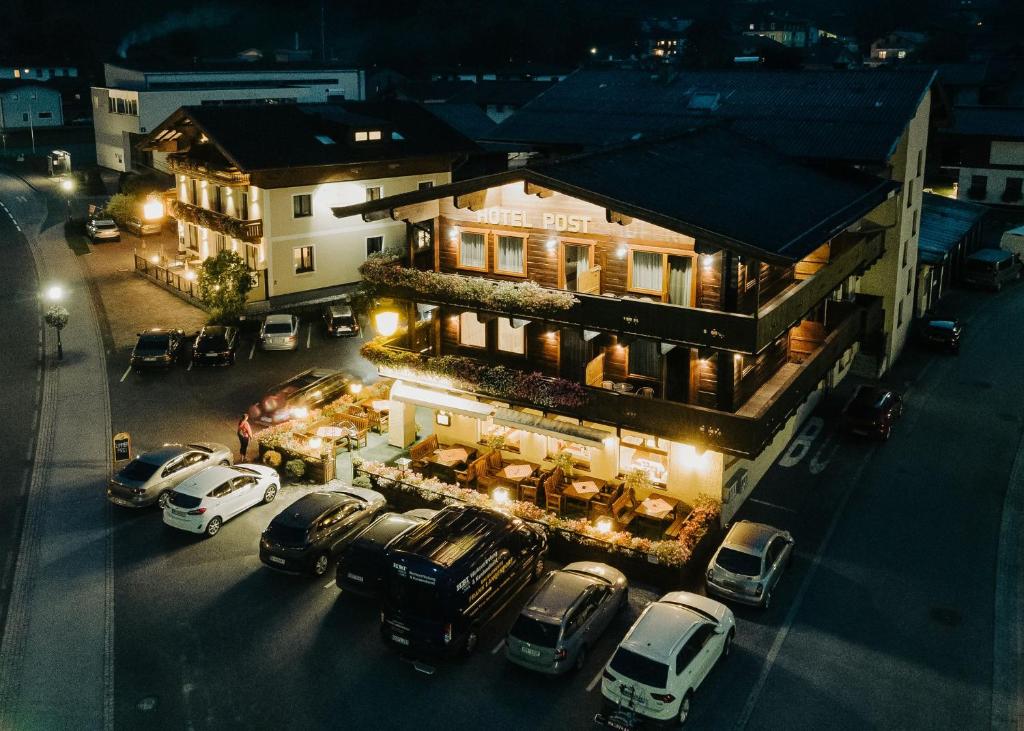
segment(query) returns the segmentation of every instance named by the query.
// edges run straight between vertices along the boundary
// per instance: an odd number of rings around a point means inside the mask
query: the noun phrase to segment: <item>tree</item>
[[[57,336],[57,346],[58,360],[63,359],[63,350],[61,336],[62,329],[67,325],[69,318],[69,314],[67,309],[60,305],[52,305],[45,314],[44,320],[47,325],[55,329]]]
[[[137,215],[140,204],[139,198],[127,194],[119,193],[112,196],[107,203],[105,207],[106,214],[115,220],[119,225],[124,225],[129,218]]]
[[[199,298],[210,309],[212,322],[225,324],[236,320],[244,311],[246,296],[252,287],[251,270],[237,253],[229,250],[224,250],[204,261],[201,267],[198,280]]]

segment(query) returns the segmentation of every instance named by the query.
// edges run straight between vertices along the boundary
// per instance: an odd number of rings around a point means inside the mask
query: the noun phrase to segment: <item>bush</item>
[[[301,459],[291,459],[285,465],[285,471],[290,477],[296,480],[301,480],[305,474],[306,470],[306,463]]]
[[[278,452],[273,450],[269,450],[264,453],[262,461],[264,465],[268,466],[274,469],[278,469],[282,462],[282,455]]]
[[[225,250],[212,257],[207,258],[202,264],[199,275],[199,298],[211,311],[211,322],[221,324],[233,323],[244,311],[247,293],[253,287],[249,268],[238,254],[229,250]]]
[[[107,203],[105,207],[106,214],[110,216],[114,221],[123,226],[129,218],[137,215],[140,207],[140,201],[136,196],[119,193],[112,196]]]
[[[353,479],[352,486],[365,489],[371,489],[372,487],[371,483],[369,479],[366,475],[359,475]]]

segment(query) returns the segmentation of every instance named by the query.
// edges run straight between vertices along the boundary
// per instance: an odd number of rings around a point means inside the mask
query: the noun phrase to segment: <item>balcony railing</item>
[[[226,170],[212,166],[208,163],[174,155],[169,155],[167,161],[173,173],[188,175],[197,178],[204,179],[221,184],[236,185],[248,185],[250,181],[249,174],[236,170]]]
[[[263,224],[262,219],[244,220],[194,205],[178,201],[172,201],[169,211],[170,215],[176,219],[212,230],[225,235],[252,243],[258,243],[263,234]]]

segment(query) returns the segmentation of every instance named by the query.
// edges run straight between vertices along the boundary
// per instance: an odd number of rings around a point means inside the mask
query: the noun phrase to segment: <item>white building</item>
[[[0,90],[0,130],[63,126],[63,119],[61,95],[58,90],[33,84],[18,84],[4,85]]]
[[[313,103],[346,100],[361,100],[365,98],[365,71],[304,65],[258,66],[251,63],[178,70],[153,70],[132,68],[110,64],[105,65],[105,86],[91,88],[98,165],[125,172],[133,167],[133,146],[180,107],[196,105]],[[169,173],[166,162],[160,154],[143,162]]]
[[[25,81],[48,81],[52,79],[73,78],[78,78],[78,68],[71,66],[40,66],[34,65],[20,66],[0,65],[0,79],[11,79]]]
[[[942,132],[945,138],[943,167],[957,176],[957,199],[993,205],[1024,207],[1024,107],[959,106],[954,108],[952,126]]]
[[[351,102],[317,105],[251,105],[240,108],[201,106],[182,108],[152,131],[142,146],[165,155],[175,176],[176,199],[170,214],[178,219],[179,249],[189,268],[227,248],[240,254],[258,279],[249,300],[263,300],[263,307],[330,298],[360,279],[358,268],[372,252],[404,248],[408,233],[405,222],[388,219],[338,221],[331,208],[449,183],[452,169],[479,148],[415,102],[385,102]],[[433,231],[424,228],[422,254],[433,256]]]

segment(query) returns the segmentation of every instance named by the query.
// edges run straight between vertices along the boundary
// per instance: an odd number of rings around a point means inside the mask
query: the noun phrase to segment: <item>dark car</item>
[[[232,365],[235,361],[238,338],[238,329],[230,326],[206,325],[199,333],[193,346],[192,359],[194,365]]]
[[[297,410],[318,408],[324,404],[339,397],[348,386],[350,379],[344,372],[329,369],[313,368],[302,372],[273,387],[257,402],[249,408],[249,416],[256,426],[268,426],[282,422],[294,417]]]
[[[385,552],[388,546],[404,533],[433,516],[437,511],[419,508],[405,513],[386,513],[380,516],[347,546],[337,562],[336,580],[338,587],[344,591],[366,597],[377,597],[381,594],[386,567]]]
[[[945,350],[954,354],[959,354],[960,342],[963,331],[962,323],[954,319],[933,317],[925,319],[922,323],[921,332],[922,341],[928,346]]]
[[[351,306],[344,304],[330,304],[324,306],[322,314],[327,335],[336,337],[357,335],[359,331],[359,325]]]
[[[863,385],[858,387],[853,397],[847,404],[843,413],[845,429],[851,433],[875,437],[884,440],[889,438],[893,424],[903,413],[903,403],[901,397],[895,392],[884,387]]]
[[[143,333],[139,333],[137,342],[131,354],[131,367],[138,372],[144,368],[169,367],[178,360],[185,338],[183,331],[176,329],[153,328]]]
[[[322,576],[326,573],[330,563],[374,518],[385,506],[385,497],[371,490],[346,486],[345,490],[313,492],[299,499],[273,519],[261,536],[259,553],[261,562],[272,568],[293,573],[303,573]]]

